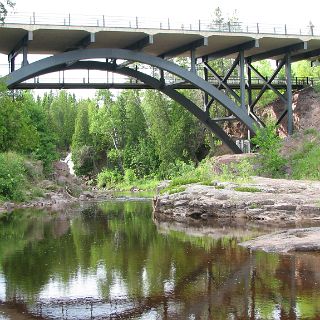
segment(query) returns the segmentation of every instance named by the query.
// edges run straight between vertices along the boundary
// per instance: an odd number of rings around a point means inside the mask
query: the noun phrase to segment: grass
[[[213,181],[209,179],[209,180],[200,181],[199,183],[202,185],[209,186],[214,186],[214,182]]]
[[[214,177],[217,180],[227,182],[244,183],[249,182],[252,180],[251,176],[254,175],[254,171],[253,166],[249,160],[248,159],[244,159],[236,163],[232,163],[228,165],[225,165],[225,164],[221,166],[222,172]]]
[[[161,190],[160,193],[161,195],[165,194],[169,194],[169,195],[177,193],[184,192],[186,190],[186,186],[182,185],[184,186],[180,186],[170,187],[170,186]]]
[[[318,132],[311,129],[304,134],[309,135],[303,143],[302,148],[290,155],[288,159],[288,163],[292,170],[292,178],[297,179],[320,180],[320,145],[319,147],[320,140]],[[311,134],[313,139],[309,138]]]
[[[181,177],[177,177],[173,179],[172,180],[170,183],[171,186],[177,186],[190,184],[197,183],[201,181],[201,178],[196,176],[183,176]]]
[[[121,182],[116,184],[114,189],[118,190],[119,191],[129,191],[136,188],[136,189],[144,191],[155,191],[157,187],[160,183],[160,180],[156,179],[138,179],[140,180],[136,180],[129,183],[127,182]]]
[[[43,189],[42,189],[38,187],[32,187],[30,190],[30,199],[41,197],[44,197],[44,193]]]
[[[251,203],[249,206],[250,209],[256,209],[261,208],[261,205],[260,205],[256,203]]]
[[[234,188],[235,191],[244,192],[250,192],[252,193],[257,192],[261,192],[261,189],[254,187],[243,186],[239,186]]]
[[[198,167],[191,170],[185,172],[181,175],[173,178],[168,187],[167,187],[161,191],[161,194],[168,193],[170,194],[185,191],[187,185],[196,183],[207,186],[212,186],[218,189],[225,189],[225,186],[221,185],[217,185],[216,181],[226,181],[239,183],[243,183],[251,181],[251,175],[254,174],[252,165],[247,158],[237,163],[233,163],[229,165],[222,165],[221,168],[222,172],[220,174],[214,173],[212,169],[214,165],[212,160],[206,160],[201,163]]]

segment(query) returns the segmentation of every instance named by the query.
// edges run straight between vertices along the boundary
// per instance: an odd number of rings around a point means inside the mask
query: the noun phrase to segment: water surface
[[[0,319],[162,319],[315,319],[320,316],[320,254],[305,254],[285,256],[260,252],[253,253],[236,245],[241,240],[275,227],[267,225],[260,229],[255,225],[229,221],[191,225],[187,228],[178,223],[153,221],[150,201],[111,201],[103,203],[86,205],[64,213],[50,214],[35,210],[17,211],[1,219],[0,226]]]

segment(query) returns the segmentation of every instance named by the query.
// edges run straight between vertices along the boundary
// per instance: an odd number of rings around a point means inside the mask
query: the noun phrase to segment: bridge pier
[[[293,133],[293,118],[292,99],[292,83],[291,64],[291,54],[287,53],[285,57],[285,63],[286,77],[287,89],[286,93],[287,107],[286,105],[288,119],[287,122],[287,129],[288,135],[292,135]]]

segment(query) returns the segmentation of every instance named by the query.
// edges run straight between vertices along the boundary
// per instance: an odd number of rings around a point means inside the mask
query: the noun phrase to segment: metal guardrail
[[[45,84],[55,83],[58,84],[66,84],[70,83],[75,84],[118,84],[116,85],[125,84],[139,84],[143,85],[143,82],[135,79],[126,77],[112,73],[108,73],[107,77],[89,77],[91,78],[83,77],[67,77],[60,75],[54,78],[52,77],[45,77],[47,76],[38,77],[28,80],[24,83]],[[292,79],[292,87],[299,88],[309,86],[313,86],[317,83],[320,83],[320,79],[310,78],[309,77],[303,78],[299,78],[297,77]],[[168,85],[174,85],[178,88],[188,87],[188,84],[181,80],[181,79],[169,77],[165,77],[165,83]],[[258,78],[251,78],[251,86],[254,88],[262,88],[265,84],[265,82]],[[235,88],[240,87],[240,78],[229,78],[227,83],[230,87]],[[276,79],[271,83],[275,87],[282,88],[286,88],[286,79]],[[209,78],[208,82],[215,86],[219,86],[220,82],[214,78]]]
[[[263,34],[286,35],[316,35],[320,36],[320,26],[309,25],[300,27],[296,25],[280,24],[271,25],[267,24],[257,23],[230,22],[218,23],[203,19],[193,19],[186,21],[173,18],[157,18],[153,19],[149,18],[100,15],[59,14],[47,13],[36,13],[16,12],[7,15],[5,23],[9,24],[52,25],[57,26],[79,26],[94,27],[117,28],[146,29],[176,30],[183,31],[206,31],[217,32]]]

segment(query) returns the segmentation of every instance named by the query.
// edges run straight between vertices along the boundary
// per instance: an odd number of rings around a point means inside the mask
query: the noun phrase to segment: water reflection
[[[103,318],[162,319],[313,319],[320,315],[320,254],[284,256],[259,252],[252,253],[236,245],[240,238],[247,238],[262,231],[257,226],[228,221],[204,225],[189,225],[187,230],[180,224],[151,220],[151,202],[118,202],[114,201],[89,206],[70,213],[50,215],[37,211],[19,211],[2,219],[0,225],[0,319],[99,319]],[[206,237],[199,236],[205,229]],[[263,229],[275,228],[266,225]]]

